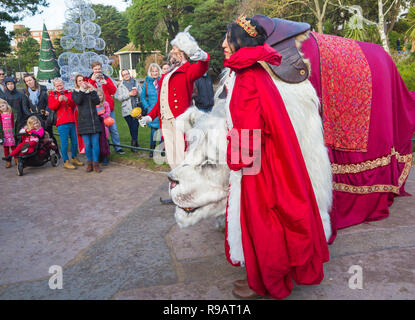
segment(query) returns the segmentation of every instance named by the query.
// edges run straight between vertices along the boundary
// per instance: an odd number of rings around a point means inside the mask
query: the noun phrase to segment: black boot
[[[137,141],[136,140],[132,140],[131,142],[131,146],[133,147],[137,147]],[[131,149],[131,152],[136,153],[139,151],[135,149]]]
[[[150,149],[154,150],[155,148],[155,144],[150,144]],[[149,157],[152,158],[153,158],[153,153],[155,152],[151,151],[149,153]]]

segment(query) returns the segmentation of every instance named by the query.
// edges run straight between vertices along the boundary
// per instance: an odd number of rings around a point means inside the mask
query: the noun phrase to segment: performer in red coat
[[[140,120],[140,125],[142,126],[159,116],[165,146],[167,159],[172,170],[184,160],[185,143],[183,131],[176,127],[175,118],[182,114],[189,107],[191,102],[194,82],[204,74],[208,69],[209,54],[200,49],[197,43],[188,31],[190,26],[180,33],[171,41],[172,47],[170,54],[172,64],[171,71],[167,73],[160,79],[159,84],[158,101],[149,114]],[[189,64],[189,60],[199,61],[194,64]]]
[[[263,61],[276,65],[280,63],[281,55],[265,43],[265,30],[254,21],[243,16],[229,25],[226,37],[222,45],[225,53],[225,66],[232,69],[227,85],[228,93],[228,125],[231,129],[228,134],[227,162],[231,172],[231,188],[228,200],[225,241],[225,250],[228,261],[234,265],[245,265],[248,285],[244,286],[243,281],[237,282],[233,292],[238,298],[253,298],[257,295],[281,299],[289,295],[293,287],[293,280],[298,284],[318,284],[324,279],[323,264],[329,260],[328,248],[315,196],[296,135],[282,99],[269,74],[258,62]]]

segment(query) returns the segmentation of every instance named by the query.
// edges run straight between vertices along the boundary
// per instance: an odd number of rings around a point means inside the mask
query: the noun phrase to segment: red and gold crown
[[[258,34],[256,27],[251,25],[250,21],[246,20],[246,15],[243,15],[243,14],[237,18],[235,22],[236,23],[242,27],[251,37],[256,37]]]

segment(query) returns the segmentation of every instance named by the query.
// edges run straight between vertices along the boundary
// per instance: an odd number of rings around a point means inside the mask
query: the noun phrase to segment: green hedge
[[[414,55],[399,59],[396,63],[398,69],[400,73],[400,74],[409,90],[414,91],[415,91],[415,58]]]

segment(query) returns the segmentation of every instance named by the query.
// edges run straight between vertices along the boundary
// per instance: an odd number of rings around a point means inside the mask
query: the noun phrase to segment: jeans
[[[112,143],[118,145],[120,144],[120,140],[119,135],[117,128],[115,116],[115,112],[113,111],[111,111],[110,116],[114,119],[114,123],[113,125],[109,127],[110,136],[111,136]],[[114,147],[115,151],[121,150],[121,147],[117,146]]]
[[[70,122],[72,123],[67,123],[57,126],[57,129],[60,136],[61,147],[61,151],[62,157],[64,161],[68,161],[69,159],[67,149],[68,151],[68,147],[69,139],[71,140],[71,152],[72,158],[76,158],[78,151],[78,145],[76,127],[74,122]]]
[[[82,136],[85,146],[85,153],[88,161],[92,161],[97,162],[99,161],[100,150],[99,145],[99,133],[94,133],[96,134],[92,134],[82,135]]]
[[[151,131],[150,136],[150,149],[154,149],[156,146],[156,145],[161,143],[161,135],[158,142],[157,140],[156,142],[157,135],[156,137],[156,132],[160,130],[161,129],[155,128],[150,127]]]
[[[139,124],[137,119],[130,116],[129,116],[124,117],[124,118],[128,125],[130,133],[132,140],[137,141],[138,137],[138,134]]]

